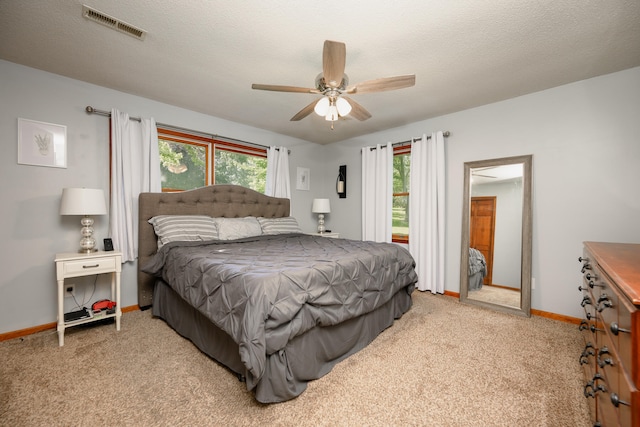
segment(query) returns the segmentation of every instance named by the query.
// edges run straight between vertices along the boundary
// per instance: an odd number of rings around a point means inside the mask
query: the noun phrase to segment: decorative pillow
[[[303,233],[294,217],[271,218],[259,217],[257,219],[262,229],[263,234],[272,235],[276,234],[295,233]]]
[[[158,249],[169,242],[178,241],[197,241],[218,240],[218,230],[216,222],[211,217],[202,215],[158,215],[147,221],[154,226],[155,233],[158,238]]]
[[[227,218],[219,217],[214,219],[218,228],[218,236],[220,240],[232,240],[260,235],[263,233],[259,223],[255,217],[235,218]]]

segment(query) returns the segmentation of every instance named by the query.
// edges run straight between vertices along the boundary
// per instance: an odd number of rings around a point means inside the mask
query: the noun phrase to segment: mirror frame
[[[532,155],[510,157],[468,162],[464,162],[464,184],[461,249],[460,280],[460,302],[477,305],[503,312],[515,314],[527,317],[531,317],[531,283],[532,227]],[[523,163],[523,187],[522,235],[521,262],[521,292],[520,307],[514,307],[481,301],[468,298],[468,289],[469,281],[468,274],[470,231],[470,209],[471,191],[470,184],[471,170],[475,168],[516,164]]]

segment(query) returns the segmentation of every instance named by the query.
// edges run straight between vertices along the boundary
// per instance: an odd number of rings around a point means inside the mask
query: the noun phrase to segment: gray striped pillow
[[[263,234],[274,235],[274,234],[297,233],[303,233],[299,226],[296,219],[292,217],[272,218],[258,217],[258,221],[262,229]]]
[[[157,237],[158,249],[169,242],[178,241],[197,241],[218,240],[218,230],[217,225],[212,217],[201,215],[160,215],[147,220],[153,226]]]

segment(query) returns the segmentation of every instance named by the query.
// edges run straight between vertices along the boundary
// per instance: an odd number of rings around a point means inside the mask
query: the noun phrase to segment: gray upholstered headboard
[[[234,185],[213,185],[183,192],[169,193],[141,193],[139,197],[138,242],[138,304],[142,308],[152,305],[152,295],[155,278],[140,270],[157,251],[157,245],[156,236],[152,225],[148,223],[149,219],[157,215],[208,215],[212,217],[226,217],[230,218],[251,216],[260,217],[285,217],[290,215],[290,199],[270,197],[247,188]]]

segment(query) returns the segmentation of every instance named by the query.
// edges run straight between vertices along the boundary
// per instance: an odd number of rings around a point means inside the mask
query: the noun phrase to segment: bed
[[[469,248],[469,276],[468,287],[469,291],[478,290],[482,288],[484,280],[487,274],[487,267],[485,258],[483,254],[477,249],[473,248]]]
[[[199,349],[238,375],[260,403],[282,402],[296,397],[306,389],[307,383],[328,373],[335,364],[365,347],[411,308],[411,297],[417,278],[414,260],[406,249],[394,244],[329,238],[301,233],[297,227],[279,229],[271,224],[291,224],[289,200],[267,196],[249,189],[232,185],[216,185],[178,193],[142,193],[139,198],[138,300],[141,308],[152,306],[153,315],[163,319],[180,334],[193,342]],[[198,238],[191,241],[161,240],[162,247],[158,248],[157,219],[180,218],[184,216],[202,217],[208,228],[208,218],[215,219],[219,239]],[[238,236],[228,232],[228,224],[246,221],[252,223],[257,219],[262,227],[261,234]]]

